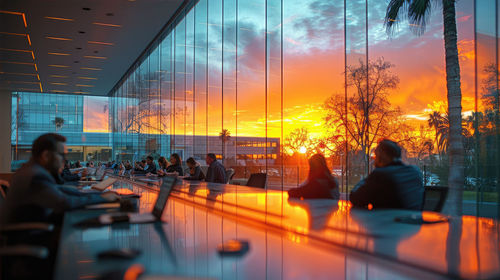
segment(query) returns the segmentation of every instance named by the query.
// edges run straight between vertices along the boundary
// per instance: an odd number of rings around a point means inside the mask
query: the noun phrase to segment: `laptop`
[[[81,184],[88,184],[89,182],[102,181],[103,181],[105,177],[108,172],[104,169],[100,169],[95,172],[95,175],[90,175],[86,177],[86,180],[83,180],[77,181]]]
[[[167,201],[174,186],[176,181],[176,177],[164,177],[158,196],[153,209],[151,213],[116,213],[104,214],[99,217],[99,222],[104,225],[107,224],[111,224],[115,222],[143,223],[149,223],[159,221],[166,207]]]
[[[103,181],[91,186],[91,189],[99,191],[103,191],[109,187],[117,181],[119,179],[113,178],[107,178],[107,179]]]

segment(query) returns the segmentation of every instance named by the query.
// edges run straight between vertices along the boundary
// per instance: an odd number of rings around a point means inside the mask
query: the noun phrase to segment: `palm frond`
[[[415,0],[408,6],[408,14],[407,16],[409,21],[410,29],[411,31],[420,36],[425,32],[426,25],[430,17],[430,13],[432,8],[431,0]]]
[[[389,36],[392,35],[394,28],[401,20],[408,19],[410,28],[411,31],[417,35],[421,35],[425,32],[426,26],[430,18],[430,13],[433,8],[432,2],[438,3],[438,0],[390,0],[387,8],[384,25]]]
[[[409,0],[390,0],[390,1],[387,8],[384,25],[385,25],[387,33],[392,36],[393,28],[395,25],[396,27],[398,23],[401,18],[399,13],[401,9],[405,10],[407,9],[407,5],[412,1]]]

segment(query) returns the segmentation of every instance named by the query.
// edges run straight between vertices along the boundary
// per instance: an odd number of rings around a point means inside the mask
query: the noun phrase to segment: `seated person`
[[[127,162],[126,160],[124,164],[125,172],[124,170],[124,175],[130,175],[130,174],[132,170],[133,169],[130,161],[128,159]]]
[[[200,181],[205,179],[205,176],[201,169],[200,164],[197,162],[191,157],[186,160],[186,163],[189,168],[189,174],[186,175],[189,175],[185,177],[184,180],[200,180]]]
[[[115,193],[110,192],[99,194],[82,193],[71,187],[62,186],[57,184],[56,179],[62,171],[66,149],[65,145],[66,137],[56,134],[51,133],[40,136],[34,141],[32,149],[32,156],[29,162],[21,167],[14,175],[12,180],[12,184],[4,202],[0,209],[0,223],[31,222],[52,222],[59,223],[64,211],[82,207],[89,204],[94,204],[115,201],[119,198]]]
[[[339,199],[340,196],[338,184],[337,180],[332,176],[325,159],[323,155],[319,154],[314,154],[309,160],[309,172],[307,180],[297,188],[291,189],[288,191],[289,197],[295,198],[328,199]]]
[[[144,170],[147,174],[148,173],[156,174],[156,169],[157,169],[156,165],[152,156],[148,156],[146,160],[146,166]]]
[[[159,156],[158,162],[159,168],[157,170],[156,174],[159,176],[166,176],[164,175],[168,172],[166,171],[168,167],[168,162],[165,157],[161,156],[160,158]]]
[[[227,182],[226,178],[226,174],[224,166],[218,161],[217,160],[215,154],[211,153],[209,153],[206,157],[206,162],[209,166],[207,172],[207,174],[205,180],[207,182],[220,183],[224,184]]]
[[[152,156],[148,156],[144,165],[143,170],[138,170],[134,171],[134,174],[147,174],[151,173],[152,174],[156,174],[156,166],[153,160],[153,158]]]
[[[81,180],[81,178],[87,175],[87,173],[86,169],[80,172],[81,171],[77,171],[73,172],[70,170],[69,162],[66,160],[65,159],[64,167],[61,174],[61,178],[62,178],[64,182],[73,182]]]
[[[350,200],[354,206],[363,207],[384,208],[398,208],[403,209],[422,210],[423,202],[424,189],[422,181],[422,175],[418,167],[404,164],[401,159],[401,149],[398,144],[390,140],[385,139],[380,141],[375,150],[375,159],[374,164],[376,168],[364,179],[359,182],[352,191],[350,195]]]
[[[144,169],[144,164],[143,166],[142,162],[138,161],[136,163],[135,161],[134,171],[133,169],[134,173],[137,171],[143,171]]]
[[[170,158],[170,165],[167,167],[166,172],[167,173],[172,173],[177,172],[178,174],[178,176],[183,176],[184,174],[181,164],[182,162],[180,157],[177,153],[173,153]]]

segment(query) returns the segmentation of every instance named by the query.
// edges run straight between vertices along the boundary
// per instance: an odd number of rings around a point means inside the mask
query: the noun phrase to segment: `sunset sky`
[[[192,10],[176,29],[176,79],[175,96],[182,96],[175,101],[175,109],[186,113],[175,118],[176,123],[175,134],[193,131],[193,125],[184,126],[183,120],[194,120],[194,129],[203,133],[207,130],[209,135],[217,135],[222,129],[222,122],[232,135],[266,137],[266,94],[265,1],[239,1],[238,20],[238,33],[235,24],[235,0],[224,0],[224,43],[222,47],[220,1],[210,1],[207,43],[206,0],[196,4],[200,11],[194,18]],[[284,2],[283,29],[283,133],[285,137],[294,129],[305,127],[309,130],[311,137],[320,137],[325,135],[323,102],[331,95],[344,95],[344,48],[346,47],[348,65],[357,65],[360,59],[366,59],[365,17],[364,2],[348,1],[347,14],[346,41],[344,47],[344,7],[342,1],[288,0]],[[387,34],[383,24],[387,1],[369,1],[368,14],[368,57],[373,61],[381,57],[395,65],[392,71],[400,80],[398,87],[390,93],[389,98],[392,107],[399,107],[415,129],[427,122],[428,114],[433,110],[446,108],[446,81],[442,17],[441,6],[434,7],[423,35],[417,36],[412,33],[406,21],[401,21],[390,39]],[[280,2],[270,0],[268,4],[267,63],[267,137],[281,137],[281,63],[280,59],[281,37],[280,15],[272,13]],[[456,7],[463,110],[465,115],[470,114],[475,107],[474,34],[473,1],[458,1]],[[494,28],[489,17],[480,17],[477,24],[478,82],[482,81],[481,69],[494,58]],[[107,131],[107,113],[102,106],[96,105],[96,100],[89,99],[86,111],[86,131]],[[195,99],[193,104],[192,79],[194,50],[204,53],[208,45],[208,100],[206,96],[205,55],[196,55],[195,72]],[[478,1],[478,14],[489,14],[492,1]],[[224,64],[224,109],[222,105],[222,60]],[[207,112],[208,108],[208,128],[205,127]],[[188,93],[186,99],[182,98],[184,92]]]

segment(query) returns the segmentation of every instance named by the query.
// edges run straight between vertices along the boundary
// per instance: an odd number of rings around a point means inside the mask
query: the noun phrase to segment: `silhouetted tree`
[[[354,87],[354,94],[347,98],[347,113],[345,109],[346,105],[345,97],[340,95],[333,95],[326,100],[324,104],[324,108],[326,112],[325,122],[328,127],[338,127],[340,126],[346,130],[349,136],[349,141],[353,142],[355,149],[361,149],[363,154],[364,170],[366,176],[369,172],[369,157],[371,149],[379,138],[389,138],[395,135],[402,123],[401,116],[401,111],[397,108],[392,108],[387,98],[388,93],[392,90],[396,89],[400,79],[390,71],[395,66],[381,58],[374,61],[369,61],[367,66],[361,59],[358,65],[347,66],[347,87]]]
[[[298,128],[290,132],[290,134],[285,138],[284,145],[285,150],[290,154],[294,155],[298,153],[299,153],[301,147],[303,147],[307,148],[309,145],[309,133],[307,128],[303,127],[302,128]]]

